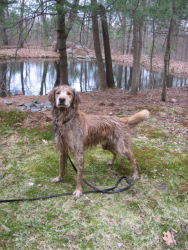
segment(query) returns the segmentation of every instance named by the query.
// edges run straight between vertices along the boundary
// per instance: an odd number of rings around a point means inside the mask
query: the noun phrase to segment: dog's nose
[[[64,104],[65,102],[65,98],[59,98],[59,100],[60,104]]]

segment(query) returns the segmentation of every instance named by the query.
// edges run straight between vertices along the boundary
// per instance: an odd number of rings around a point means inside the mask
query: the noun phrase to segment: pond
[[[0,63],[0,96],[23,94],[26,95],[44,95],[48,93],[53,87],[56,80],[56,68],[57,62],[53,61],[27,61],[21,62],[15,61],[17,62]],[[80,92],[93,91],[99,89],[98,79],[97,66],[95,61],[87,61],[79,60],[68,60],[69,77],[69,81],[70,85]],[[130,67],[113,64],[113,68],[115,84],[118,87],[126,90],[130,90],[131,76],[132,68]],[[162,74],[157,72],[153,72],[153,82],[151,87],[149,81],[149,71],[142,69],[141,74],[139,89],[140,90],[159,88],[162,86]],[[174,76],[170,76],[170,82],[168,87],[176,87],[183,86],[188,84],[188,79]]]

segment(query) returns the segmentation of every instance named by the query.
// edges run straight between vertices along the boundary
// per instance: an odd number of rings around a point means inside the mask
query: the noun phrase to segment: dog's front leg
[[[73,194],[74,195],[74,199],[78,199],[82,194],[82,187],[83,175],[82,171],[84,167],[84,155],[82,154],[75,156],[77,165],[77,182],[76,189]]]
[[[50,181],[56,183],[62,181],[63,176],[65,175],[65,171],[67,160],[67,151],[65,151],[65,150],[61,148],[60,150],[58,149],[59,165],[59,175],[55,178],[54,178]]]

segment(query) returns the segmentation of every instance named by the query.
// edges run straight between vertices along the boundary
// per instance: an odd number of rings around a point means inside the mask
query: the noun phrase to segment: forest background
[[[166,99],[166,86],[170,86],[171,76],[176,70],[176,66],[184,69],[181,74],[187,75],[188,41],[188,5],[186,0],[169,0],[165,1],[157,0],[128,0],[114,0],[98,1],[96,0],[86,1],[75,0],[71,1],[59,0],[55,1],[49,0],[46,1],[42,0],[30,1],[22,0],[18,1],[12,0],[2,0],[0,4],[0,23],[1,37],[0,41],[2,48],[17,48],[14,56],[19,48],[38,47],[47,48],[51,47],[55,51],[59,53],[59,62],[57,67],[57,74],[56,85],[61,84],[68,84],[67,47],[73,48],[79,46],[84,49],[94,49],[97,62],[99,78],[99,83],[100,89],[104,89],[108,87],[114,87],[114,80],[112,66],[112,55],[132,55],[133,59],[132,64],[130,84],[132,93],[136,95],[139,87],[141,64],[141,56],[145,55],[149,64],[150,76],[149,82],[151,87],[153,82],[152,71],[156,67],[156,61],[163,60],[163,87],[161,98],[164,102]],[[176,65],[171,68],[171,72],[169,73],[170,64],[170,60],[176,60]],[[129,63],[127,57],[124,58],[124,64]],[[122,78],[122,72],[119,72],[119,77]],[[105,64],[102,62],[105,58]]]

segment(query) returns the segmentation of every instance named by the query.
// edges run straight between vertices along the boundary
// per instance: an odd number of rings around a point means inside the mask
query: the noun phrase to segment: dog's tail
[[[148,119],[150,114],[148,110],[145,109],[135,114],[130,117],[127,118],[128,122],[128,124],[131,126],[129,127],[133,127],[135,126],[139,123],[143,121]]]

